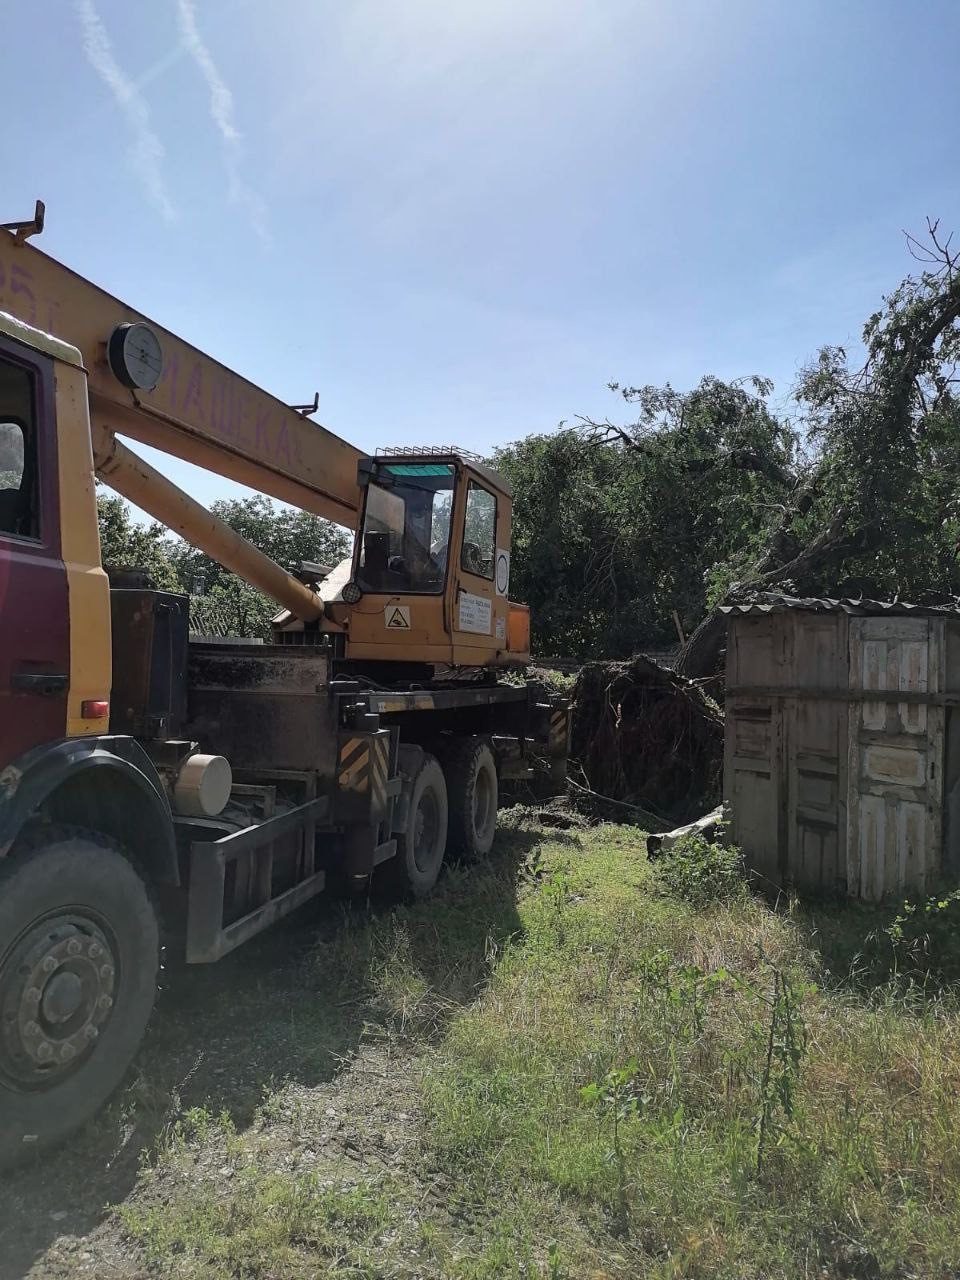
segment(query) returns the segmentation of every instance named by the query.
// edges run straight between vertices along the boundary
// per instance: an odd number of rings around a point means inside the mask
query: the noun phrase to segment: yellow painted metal
[[[494,484],[490,473],[452,456],[448,458],[432,457],[431,461],[450,461],[457,469],[458,481],[451,519],[451,538],[448,554],[449,571],[443,595],[368,594],[354,607],[336,606],[335,613],[346,621],[346,657],[360,661],[385,660],[466,666],[515,666],[529,662],[529,614],[524,610],[527,625],[510,611],[525,607],[511,605],[507,595],[497,591],[496,582],[464,569],[462,554],[468,486],[471,480],[497,497],[495,549],[511,547],[512,500],[508,494]],[[471,598],[489,608],[489,628],[486,633],[462,629]],[[409,626],[402,628],[388,625],[397,605],[409,610]]]
[[[114,439],[100,442],[98,449],[98,472],[110,486],[172,530],[307,622],[316,621],[323,616],[324,603],[308,588],[121,443]],[[108,443],[110,452],[100,452]]]
[[[308,623],[324,618],[323,601],[117,440],[116,432],[355,529],[361,501],[357,480],[358,450],[30,245],[0,231],[0,310],[69,342],[79,350],[86,372],[95,471],[112,487]],[[327,628],[346,631],[346,655],[351,658],[461,665],[507,665],[528,660],[529,633],[495,583],[465,569],[461,558],[468,480],[497,493],[496,548],[510,548],[511,500],[487,470],[455,460],[460,477],[453,514],[448,577],[443,595],[366,597],[355,607],[332,603]],[[118,324],[147,322],[161,343],[165,371],[155,392],[134,391],[123,386],[108,365],[107,344]],[[83,531],[95,518],[95,504],[84,480],[68,500],[65,522]],[[409,629],[391,629],[385,623],[386,606],[399,603],[410,609]],[[98,599],[104,584],[94,576],[76,579],[77,599]],[[469,616],[489,618],[488,631],[470,630]],[[70,421],[79,421],[75,403],[70,409]]]
[[[530,610],[528,606],[510,602],[509,607],[509,612],[507,624],[507,631],[508,649],[512,657],[518,660],[529,660],[530,652]]]
[[[101,563],[85,372],[80,368],[58,360],[55,366],[55,390],[58,438],[61,552],[67,575],[69,613],[70,677],[67,706],[67,732],[70,737],[104,733],[107,727],[105,720],[83,718],[82,702],[109,700],[111,684],[111,636],[109,584]]]
[[[95,426],[120,433],[351,528],[356,526],[360,497],[355,475],[360,452],[320,425],[302,417],[296,411],[29,244],[18,242],[12,234],[0,231],[0,309],[79,348],[89,376],[90,415]],[[117,325],[138,321],[148,323],[160,340],[165,364],[162,379],[154,392],[134,392],[121,385],[107,364],[107,342]]]

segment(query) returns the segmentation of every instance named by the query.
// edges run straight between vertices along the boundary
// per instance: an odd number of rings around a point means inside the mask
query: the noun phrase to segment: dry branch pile
[[[723,715],[695,684],[639,655],[628,661],[591,663],[582,668],[575,687],[572,755],[592,792],[640,807],[671,821],[698,816],[719,801],[723,746]]]

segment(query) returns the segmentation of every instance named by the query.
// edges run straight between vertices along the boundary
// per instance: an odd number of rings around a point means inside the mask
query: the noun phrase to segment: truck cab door
[[[0,770],[31,747],[63,738],[66,734],[70,660],[67,572],[61,557],[53,359],[13,340],[0,337]]]
[[[496,650],[506,649],[506,599],[496,590],[498,516],[498,499],[495,493],[471,477],[467,483],[464,511],[463,534],[455,567],[457,586],[453,603],[454,661],[466,664],[491,661]]]

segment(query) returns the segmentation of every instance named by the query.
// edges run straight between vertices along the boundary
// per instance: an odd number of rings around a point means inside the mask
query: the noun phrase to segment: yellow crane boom
[[[113,434],[119,433],[350,528],[356,528],[360,498],[357,479],[358,450],[297,410],[287,405],[26,242],[23,234],[0,234],[0,309],[46,332],[64,337],[80,349],[87,372],[95,460],[99,469],[113,454]],[[162,373],[154,389],[123,386],[111,364],[111,343],[128,325],[148,325],[162,353]]]
[[[142,459],[114,438],[110,454],[99,462],[98,472],[109,485],[170,529],[240,576],[307,623],[323,617],[323,603],[314,592]]]

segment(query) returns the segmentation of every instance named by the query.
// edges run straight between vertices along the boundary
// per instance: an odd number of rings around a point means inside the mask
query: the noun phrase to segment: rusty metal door
[[[922,890],[940,871],[942,829],[942,775],[944,707],[935,703],[943,688],[944,622],[938,618],[867,617],[850,619],[849,797],[847,825],[847,873],[849,893],[873,902],[890,893]],[[870,700],[872,690],[885,695]],[[904,699],[890,696],[902,692]]]

